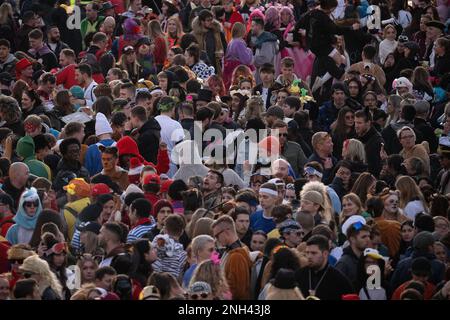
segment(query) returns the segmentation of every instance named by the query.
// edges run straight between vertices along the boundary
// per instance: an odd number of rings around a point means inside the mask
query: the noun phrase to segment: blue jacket
[[[98,173],[102,171],[101,153],[99,149],[98,148],[98,144],[93,144],[88,147],[85,157],[84,167],[87,169],[91,177]],[[103,145],[106,147],[112,146],[115,142],[113,139],[107,139],[100,141],[99,144]]]
[[[339,110],[335,107],[333,102],[331,101],[326,101],[319,109],[319,113],[318,120],[317,118],[319,128],[323,131],[329,132],[331,131],[330,127],[333,122],[337,119],[337,117]]]

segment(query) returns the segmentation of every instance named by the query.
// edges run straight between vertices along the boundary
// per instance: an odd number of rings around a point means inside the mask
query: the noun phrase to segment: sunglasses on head
[[[208,297],[208,293],[204,292],[203,292],[199,294],[195,293],[191,294],[190,297],[191,300],[196,300],[200,298],[201,297],[202,299],[206,299]]]

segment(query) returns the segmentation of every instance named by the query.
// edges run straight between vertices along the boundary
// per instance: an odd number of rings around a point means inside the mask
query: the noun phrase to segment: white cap
[[[114,132],[113,131],[106,117],[103,113],[97,113],[96,116],[95,128],[95,132],[96,136],[109,133],[111,134]]]
[[[345,235],[347,235],[347,231],[350,226],[354,224],[359,222],[363,224],[364,226],[366,223],[366,221],[364,217],[360,215],[354,215],[350,217],[343,223],[341,230],[342,228],[342,233]]]

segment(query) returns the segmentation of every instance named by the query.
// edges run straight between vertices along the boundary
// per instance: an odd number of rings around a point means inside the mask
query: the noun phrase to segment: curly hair
[[[229,287],[223,271],[220,266],[220,264],[217,264],[211,260],[207,260],[200,263],[195,270],[190,282],[190,285],[194,283],[199,281],[203,281],[207,283],[211,286],[213,297],[223,298],[223,294],[229,291]]]

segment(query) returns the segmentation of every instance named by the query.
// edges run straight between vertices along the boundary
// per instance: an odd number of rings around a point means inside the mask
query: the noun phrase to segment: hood
[[[143,133],[149,130],[155,130],[159,132],[161,129],[161,127],[157,120],[153,117],[152,117],[148,119],[139,130],[140,133]]]
[[[10,53],[7,57],[5,61],[6,62],[1,63],[0,61],[0,65],[3,65],[11,63],[17,61],[16,57],[12,54]]]
[[[143,157],[140,154],[136,141],[132,138],[128,136],[124,136],[126,137],[123,137],[117,142],[116,147],[117,147],[119,152],[119,156],[129,154],[129,155],[133,155],[143,161]]]
[[[39,215],[42,211],[42,207],[40,199],[36,189],[33,187],[23,192],[20,198],[19,203],[18,209],[16,215],[13,220],[20,226],[24,228],[29,230],[34,229]],[[34,201],[38,200],[39,204],[35,216],[31,217],[27,215],[23,206],[25,201]]]
[[[262,44],[266,42],[275,42],[279,40],[275,34],[264,31],[257,37],[255,44],[256,49],[257,48],[261,48]]]
[[[35,154],[35,146],[33,138],[30,136],[24,136],[18,141],[16,149],[17,154],[25,160],[23,161],[29,160],[34,158]]]
[[[192,30],[193,34],[197,35],[201,35],[207,33],[208,29],[202,27],[200,21],[198,17],[195,17],[193,21],[192,22]],[[214,32],[219,32],[222,30],[222,26],[221,25],[217,20],[213,20],[212,28]]]

